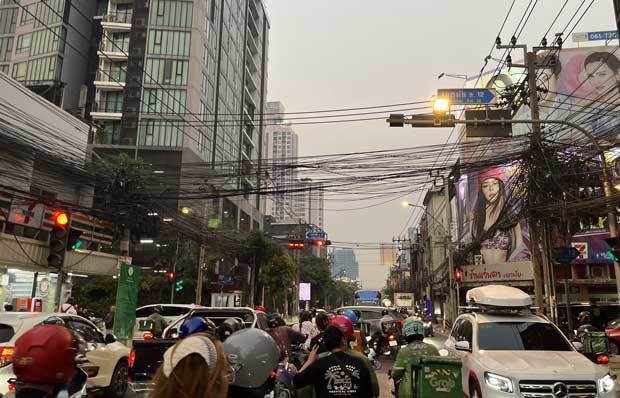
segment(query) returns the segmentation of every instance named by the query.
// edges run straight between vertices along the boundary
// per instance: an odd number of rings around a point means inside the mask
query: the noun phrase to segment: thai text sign
[[[533,267],[531,261],[519,261],[517,262],[508,262],[497,264],[474,265],[470,265],[462,267],[463,274],[462,277],[462,282],[488,282],[511,281],[526,281],[534,279]]]

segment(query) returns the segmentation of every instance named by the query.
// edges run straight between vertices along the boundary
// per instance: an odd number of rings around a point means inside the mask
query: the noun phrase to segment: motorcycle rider
[[[147,319],[147,321],[152,322],[152,332],[154,337],[161,338],[164,330],[168,325],[168,323],[162,314],[163,312],[163,308],[160,304],[154,307],[154,311]]]
[[[306,336],[306,340],[303,346],[307,349],[309,349],[311,341],[319,332],[315,326],[312,322],[312,312],[305,310],[301,310],[299,316],[299,322],[293,325],[293,329],[301,333]]]
[[[9,382],[16,387],[15,398],[44,398],[67,397],[71,394],[79,393],[83,391],[87,378],[86,374],[77,368],[77,358],[83,354],[78,337],[65,327],[64,323],[40,324],[29,330],[16,340],[13,359],[13,371],[16,377]]]
[[[267,332],[254,328],[248,328],[234,332],[224,343],[224,350],[231,369],[231,383],[229,387],[229,398],[244,398],[251,397],[262,398],[273,389],[274,381],[271,374],[277,369],[280,353],[274,340]]]
[[[180,396],[196,398],[223,398],[227,397],[229,368],[224,353],[223,345],[216,338],[206,334],[194,334],[178,341],[164,353],[162,366],[158,370],[153,380],[156,385],[149,398],[176,398]]]
[[[316,392],[316,397],[349,397],[370,398],[376,396],[371,385],[371,375],[365,362],[358,356],[347,350],[348,340],[344,330],[334,325],[329,325],[324,332],[326,349],[330,352],[319,357],[317,346],[312,350],[308,359],[299,373],[294,376],[293,384],[296,389],[312,385]]]
[[[312,349],[316,346],[319,346],[318,350],[318,354],[322,353],[327,352],[324,342],[324,332],[329,324],[330,320],[330,316],[325,312],[318,312],[315,318],[315,323],[318,330],[319,334],[314,337],[311,341],[310,345],[310,349]]]
[[[207,318],[202,317],[198,316],[194,316],[184,320],[179,329],[178,337],[182,338],[198,333],[205,333],[214,336],[216,331],[216,326],[214,322]]]
[[[274,340],[280,352],[279,362],[285,361],[287,358],[291,358],[292,351],[291,346],[296,345],[303,344],[307,338],[299,332],[294,330],[290,327],[286,326],[284,319],[278,314],[269,314],[267,321],[268,328],[267,332]]]
[[[406,340],[408,344],[399,350],[394,367],[391,372],[391,376],[394,381],[398,398],[407,398],[415,396],[415,382],[412,370],[411,365],[419,361],[420,357],[425,356],[439,356],[439,352],[435,346],[423,342],[424,336],[424,325],[422,321],[413,317],[409,317],[404,321],[402,329]]]
[[[358,326],[358,316],[352,309],[348,309],[344,311],[342,315],[348,318],[352,323],[354,327],[354,340],[350,344],[352,349],[363,354],[367,353],[367,344],[366,340],[365,335]]]
[[[342,330],[343,330],[347,344],[346,345],[346,349],[348,354],[355,356],[363,360],[369,372],[373,395],[374,396],[379,396],[379,385],[375,370],[370,360],[364,355],[351,349],[350,344],[355,338],[353,324],[349,319],[342,315],[338,315],[330,320],[330,325],[335,326]]]

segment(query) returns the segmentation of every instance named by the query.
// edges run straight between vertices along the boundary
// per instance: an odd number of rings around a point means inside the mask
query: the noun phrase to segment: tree
[[[300,282],[311,283],[311,298],[313,303],[318,302],[319,306],[324,306],[326,295],[329,292],[333,282],[332,281],[329,262],[325,259],[314,256],[305,256],[300,259]]]
[[[262,231],[253,231],[242,239],[241,247],[238,253],[237,257],[240,262],[248,264],[251,273],[250,278],[250,283],[248,297],[248,304],[253,307],[256,294],[256,283],[262,267],[267,265],[276,256],[282,252],[281,248],[278,244],[271,240],[266,238]]]
[[[276,310],[278,307],[278,302],[283,302],[284,308],[284,314],[288,316],[288,288],[292,286],[297,272],[297,267],[290,255],[281,249],[272,257],[270,262],[261,268],[259,276],[259,280],[267,289],[272,300],[271,310]]]
[[[354,299],[355,291],[360,288],[358,282],[348,282],[340,280],[332,281],[330,292],[331,292],[328,297],[328,300],[330,304],[336,307],[350,305],[354,305]]]

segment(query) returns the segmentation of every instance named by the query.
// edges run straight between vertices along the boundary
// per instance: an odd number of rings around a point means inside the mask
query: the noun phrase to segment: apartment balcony
[[[254,37],[259,37],[259,32],[257,23],[255,17],[251,15],[251,12],[250,15],[248,17],[248,28],[249,26],[251,32]]]
[[[255,55],[259,53],[259,48],[256,42],[256,41],[252,35],[248,35],[247,38],[247,45],[251,53],[251,54]]]
[[[248,67],[246,65],[246,71],[245,78],[246,86],[250,92],[254,92],[257,91],[258,87]]]
[[[245,97],[248,102],[250,102],[246,105],[250,105],[255,109],[257,108],[257,104],[252,93],[249,90],[247,85],[246,84],[244,88],[245,92]],[[252,112],[252,117],[254,117],[254,112]]]
[[[98,71],[95,79],[94,84],[98,89],[103,90],[123,90],[125,86],[125,80],[126,76],[124,72],[122,73],[116,73],[109,71]]]
[[[109,32],[120,32],[125,31],[129,32],[131,30],[132,24],[131,26],[133,11],[115,11],[107,14],[103,16],[101,24],[102,28]]]
[[[98,54],[101,58],[108,60],[118,60],[120,61],[128,59],[129,41],[115,42],[108,40],[104,40],[101,45],[99,49]]]
[[[246,60],[246,64],[249,70],[253,73],[254,73],[258,72],[259,68],[254,57],[248,47],[247,49]]]
[[[104,100],[102,101],[97,101],[95,104],[94,109],[91,113],[91,118],[98,120],[120,120],[122,117],[122,113],[123,105],[122,101],[114,100]]]

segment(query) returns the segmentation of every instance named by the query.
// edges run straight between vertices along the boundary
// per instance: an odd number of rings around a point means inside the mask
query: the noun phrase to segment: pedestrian
[[[113,330],[114,326],[115,312],[115,307],[116,306],[112,305],[109,311],[106,315],[104,319],[105,328],[108,330]]]
[[[296,389],[311,385],[315,388],[316,396],[321,398],[338,397],[370,398],[375,397],[371,383],[369,370],[362,359],[346,352],[347,342],[344,330],[330,324],[325,330],[325,344],[330,354],[318,358],[318,345],[312,350],[307,361],[298,373],[293,377],[293,384]]]
[[[439,352],[435,346],[423,342],[424,336],[424,325],[422,321],[413,317],[409,317],[404,321],[402,329],[406,341],[409,344],[399,350],[394,367],[391,372],[391,376],[394,381],[398,398],[407,398],[415,396],[415,381],[412,366],[416,364],[422,356],[439,356]]]
[[[164,353],[163,362],[153,380],[155,385],[154,390],[150,393],[149,398],[175,398],[180,397],[203,398],[226,398],[228,391],[229,368],[224,352],[222,343],[207,334],[195,334],[178,341]]]

